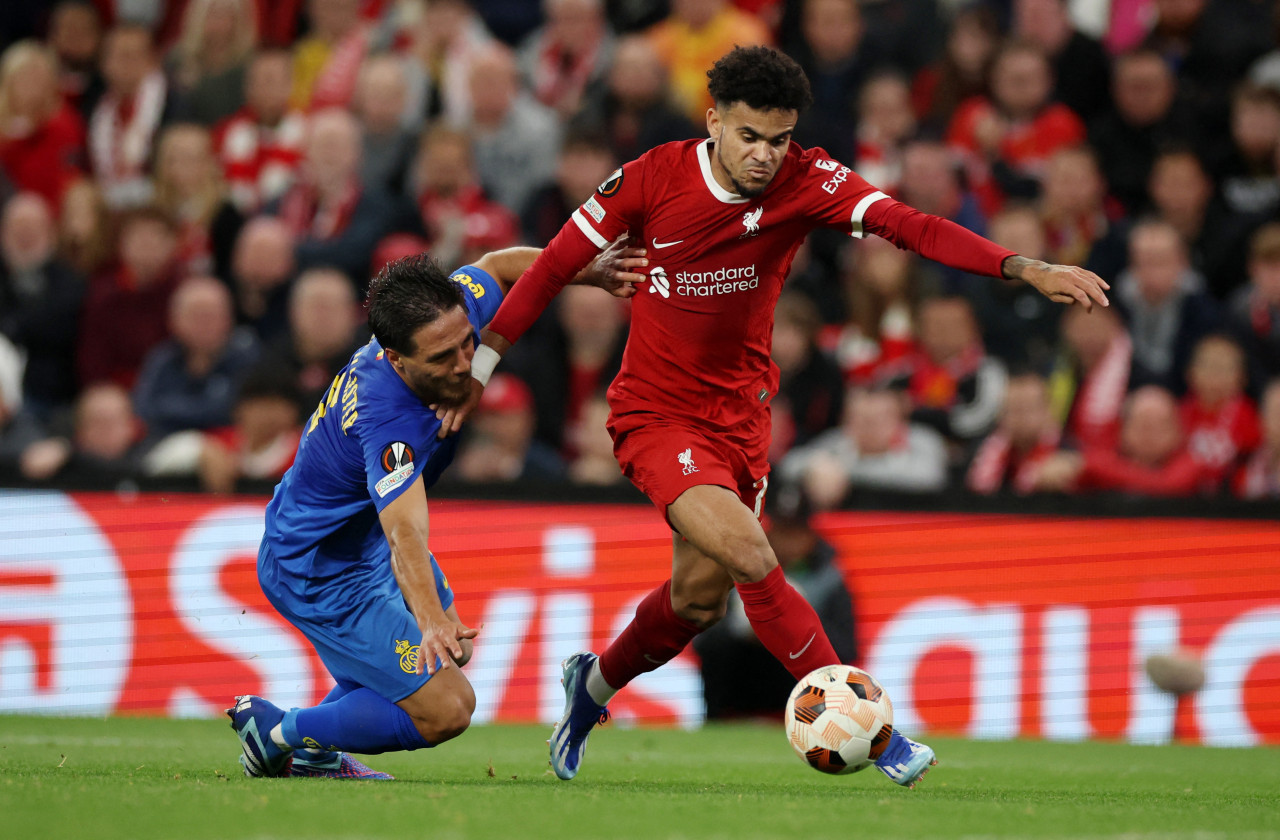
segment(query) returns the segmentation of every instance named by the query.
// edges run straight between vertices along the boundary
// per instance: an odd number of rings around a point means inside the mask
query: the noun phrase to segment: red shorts
[[[699,485],[720,485],[734,492],[759,516],[762,509],[769,469],[767,455],[770,443],[767,414],[763,414],[764,422],[748,424],[744,436],[719,434],[647,412],[632,412],[609,418],[608,429],[614,442],[614,452],[625,476],[651,500],[665,516],[668,506],[689,488]]]

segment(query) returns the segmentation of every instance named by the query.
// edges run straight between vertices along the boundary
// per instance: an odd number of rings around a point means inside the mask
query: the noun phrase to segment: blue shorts
[[[411,695],[431,679],[427,673],[415,674],[422,634],[391,573],[368,579],[356,575],[321,582],[300,580],[281,569],[264,540],[258,556],[258,578],[269,603],[309,639],[333,678],[362,685],[395,702]],[[433,554],[431,560],[437,591],[444,610],[453,605],[454,595]]]

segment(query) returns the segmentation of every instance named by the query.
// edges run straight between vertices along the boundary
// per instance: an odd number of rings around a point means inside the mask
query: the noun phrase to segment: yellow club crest
[[[417,668],[420,645],[411,645],[408,640],[396,640],[395,649],[395,653],[400,655],[400,666],[403,671],[407,673],[414,673]]]

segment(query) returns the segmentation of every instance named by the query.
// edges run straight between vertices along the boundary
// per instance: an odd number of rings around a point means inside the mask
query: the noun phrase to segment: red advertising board
[[[855,600],[864,667],[877,675],[893,696],[897,723],[910,731],[951,731],[979,737],[1114,738],[1160,743],[1173,733],[1215,744],[1280,743],[1280,523],[1242,521],[1095,519],[982,515],[843,512],[820,517],[818,527],[836,546]],[[264,500],[182,496],[0,492],[0,711],[99,714],[214,715],[237,693],[262,693],[282,705],[307,705],[326,693],[331,681],[304,639],[273,611],[257,587],[254,566]],[[438,501],[431,510],[431,544],[455,590],[463,619],[483,629],[468,674],[477,689],[477,722],[552,720],[560,712],[559,660],[576,649],[600,648],[626,624],[638,600],[670,571],[670,534],[651,507]],[[618,719],[695,726],[704,714],[696,665],[688,654],[623,691],[612,706]],[[1180,705],[1151,686],[1142,667],[1147,655],[1181,647],[1202,657],[1207,675],[1204,690]]]

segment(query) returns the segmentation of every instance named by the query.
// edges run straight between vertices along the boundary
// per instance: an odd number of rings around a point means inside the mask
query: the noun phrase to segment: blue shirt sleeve
[[[357,429],[365,465],[367,490],[378,512],[383,510],[417,479],[432,460],[439,443],[435,436],[440,423],[426,407],[406,410],[387,401],[371,401],[360,409],[369,416],[361,416]]]
[[[468,314],[477,331],[487,325],[496,313],[503,298],[501,287],[491,275],[473,265],[466,265],[456,269],[449,278],[462,286]]]

